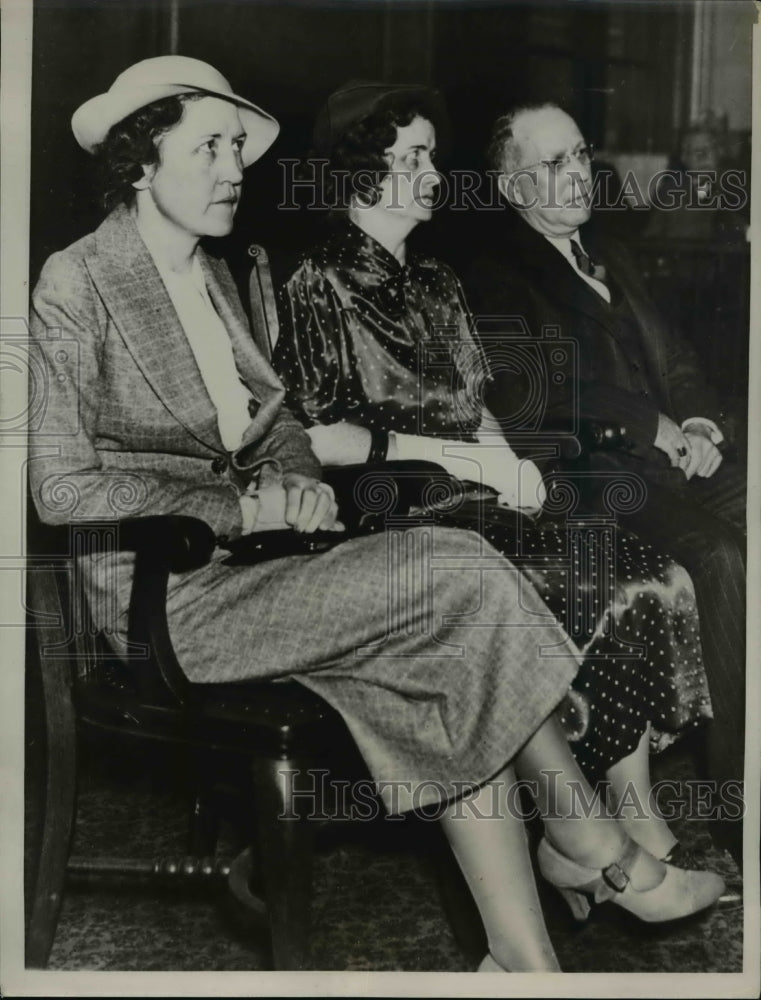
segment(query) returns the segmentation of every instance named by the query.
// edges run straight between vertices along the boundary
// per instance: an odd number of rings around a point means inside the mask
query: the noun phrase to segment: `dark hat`
[[[444,154],[451,144],[451,129],[445,104],[438,91],[419,84],[394,84],[353,79],[331,94],[318,113],[313,132],[313,149],[320,156],[328,156],[338,141],[350,127],[383,107],[390,98],[406,95],[417,102],[436,130],[438,147]]]

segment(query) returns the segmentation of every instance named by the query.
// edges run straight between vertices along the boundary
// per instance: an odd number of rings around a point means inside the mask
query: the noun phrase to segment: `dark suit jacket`
[[[522,321],[530,338],[541,338],[545,327],[558,327],[561,337],[575,340],[579,375],[558,385],[548,378],[546,420],[568,419],[575,412],[584,419],[620,422],[633,444],[631,451],[613,460],[674,488],[681,488],[686,480],[680,470],[672,470],[665,454],[653,447],[660,411],[680,423],[688,417],[703,416],[722,424],[717,400],[700,372],[695,353],[668,327],[650,298],[625,248],[595,232],[590,223],[582,234],[585,249],[596,262],[604,266],[608,277],[626,298],[635,321],[636,357],[620,337],[612,309],[577,273],[571,264],[542,236],[517,216],[506,222],[503,216],[490,244],[495,250],[476,259],[465,279],[466,295],[479,329],[499,330],[500,324],[513,329]],[[497,417],[515,412],[515,400],[527,395],[525,376],[503,364],[493,366],[494,378],[487,392],[487,404]],[[499,344],[491,334],[483,339],[487,355],[494,359],[495,349],[504,359],[506,340]],[[609,452],[595,458],[596,463],[609,467],[612,460]]]

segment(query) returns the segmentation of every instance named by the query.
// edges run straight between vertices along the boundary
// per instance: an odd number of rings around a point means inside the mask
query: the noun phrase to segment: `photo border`
[[[761,607],[761,198],[761,99],[753,107],[752,235],[751,284],[749,502],[748,679],[746,765],[747,802],[745,871],[744,970],[742,974],[513,974],[506,982],[502,976],[464,973],[204,972],[66,972],[23,969],[24,666],[24,626],[2,628],[2,670],[0,674],[0,888],[0,963],[0,988],[5,996],[503,996],[756,997],[759,993],[759,942],[761,938],[758,855],[761,771],[761,746],[758,707],[761,702],[761,615],[750,610]],[[33,6],[29,0],[2,0],[2,88],[0,92],[2,137],[2,271],[0,282],[3,321],[27,316],[29,285],[30,126]],[[3,614],[18,613],[19,578],[23,556],[23,491],[7,487],[24,475],[25,448],[17,440],[0,450],[0,482],[5,483],[0,558],[0,600]],[[25,392],[9,372],[1,371],[3,416],[24,412]],[[753,81],[756,97],[761,93],[761,28],[757,22],[753,31]]]

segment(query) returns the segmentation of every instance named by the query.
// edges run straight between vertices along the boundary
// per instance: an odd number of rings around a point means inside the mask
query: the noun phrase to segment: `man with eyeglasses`
[[[591,220],[593,195],[592,150],[573,119],[555,104],[521,106],[496,119],[486,155],[510,211],[498,214],[496,227],[489,235],[489,252],[474,260],[465,287],[492,371],[484,400],[517,450],[523,431],[573,426],[578,418],[624,426],[627,448],[591,454],[587,501],[592,509],[603,510],[603,490],[619,472],[634,473],[645,483],[645,502],[622,522],[664,552],[670,552],[691,572],[701,613],[701,637],[715,715],[707,736],[709,776],[726,790],[743,780],[745,697],[745,477],[730,457],[720,407],[702,374],[695,353],[669,329],[651,299],[627,250],[599,231]],[[566,343],[572,339],[578,367],[576,378],[563,377],[551,367],[557,332]],[[722,822],[714,827],[716,838],[741,863],[742,829],[740,822]],[[527,343],[544,358],[541,377],[525,361]],[[544,414],[539,424],[521,428],[519,414],[535,413],[538,401]]]

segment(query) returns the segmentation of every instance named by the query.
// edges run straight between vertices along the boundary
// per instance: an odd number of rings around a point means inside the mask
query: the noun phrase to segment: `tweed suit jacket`
[[[30,320],[31,372],[30,486],[41,520],[52,523],[174,513],[196,516],[207,522],[221,540],[238,536],[243,529],[239,497],[253,477],[263,487],[290,471],[320,478],[321,471],[303,428],[282,405],[284,388],[252,340],[237,292],[226,265],[198,250],[209,294],[230,336],[238,373],[252,395],[252,418],[236,451],[228,454],[220,438],[216,412],[168,293],[128,211],[119,207],[94,232],[47,260],[34,293]],[[133,556],[123,552],[109,560],[115,575],[105,576],[104,559],[84,566],[91,596],[112,605],[115,589],[117,619],[124,617],[129,602]],[[111,617],[96,624],[106,628],[116,624]]]
[[[665,322],[649,295],[626,248],[596,233],[591,223],[582,230],[583,245],[594,261],[605,266],[608,282],[615,282],[635,321],[637,357],[632,357],[629,345],[621,339],[614,311],[577,273],[571,264],[544,237],[516,216],[505,223],[504,216],[489,245],[497,249],[474,260],[465,283],[468,300],[475,317],[514,317],[525,323],[529,337],[540,338],[547,326],[559,328],[561,336],[576,341],[579,377],[575,384],[548,385],[546,417],[567,419],[574,411],[583,419],[621,422],[634,446],[626,454],[599,453],[592,463],[625,465],[650,479],[679,490],[686,482],[680,470],[672,470],[666,455],[654,446],[660,411],[679,423],[690,417],[701,416],[722,423],[717,399],[702,375],[695,353]],[[489,388],[486,401],[497,417],[511,407],[515,394],[525,392],[515,374],[501,368]],[[496,341],[484,342],[487,354],[493,353]]]
[[[255,474],[268,483],[291,471],[319,477],[320,469],[301,426],[282,406],[284,388],[253,342],[227,265],[199,251],[202,269],[213,303],[230,334],[238,373],[253,396],[252,418],[237,449],[228,455],[220,438],[216,414],[191,349],[165,287],[128,211],[120,207],[93,233],[47,260],[34,294],[30,330],[41,378],[32,390],[38,394],[42,415],[31,436],[31,485],[42,519],[50,522],[169,513],[191,514],[207,521],[218,535],[236,536],[243,529],[238,498]]]

